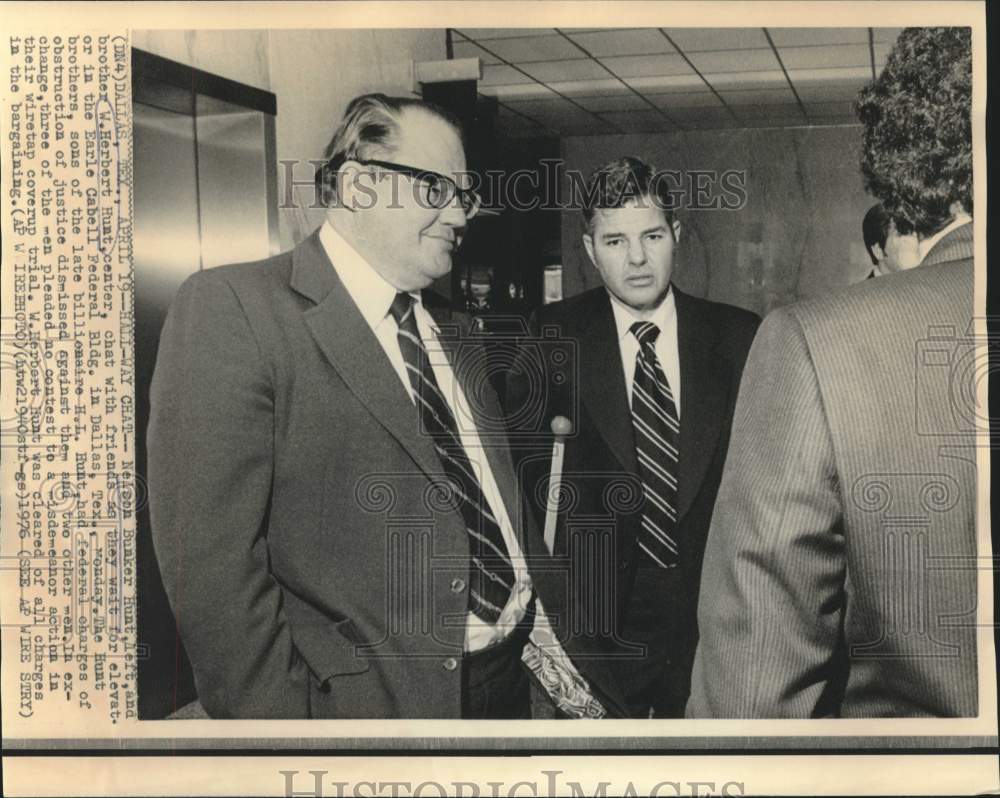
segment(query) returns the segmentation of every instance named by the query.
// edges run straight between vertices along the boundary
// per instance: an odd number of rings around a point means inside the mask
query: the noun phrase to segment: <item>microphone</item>
[[[553,554],[558,512],[558,502],[563,466],[565,445],[564,438],[572,432],[572,422],[564,416],[558,415],[551,420],[550,426],[554,436],[549,484],[544,529],[544,541],[550,554]]]

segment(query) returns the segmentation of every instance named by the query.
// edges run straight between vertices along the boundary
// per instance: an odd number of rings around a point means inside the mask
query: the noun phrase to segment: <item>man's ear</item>
[[[960,216],[966,216],[970,215],[962,202],[956,200],[951,203],[949,207],[949,213],[952,218],[953,219]]]
[[[675,219],[671,224],[674,242],[677,243],[679,242],[681,231],[681,226],[680,221]]]
[[[592,235],[585,233],[582,237],[583,245],[592,263],[596,268],[596,260],[594,252],[594,245]]]
[[[338,194],[341,206],[350,211],[367,210],[374,206],[377,195],[375,189],[375,178],[373,173],[354,161],[348,160],[341,167],[337,176],[338,184]]]

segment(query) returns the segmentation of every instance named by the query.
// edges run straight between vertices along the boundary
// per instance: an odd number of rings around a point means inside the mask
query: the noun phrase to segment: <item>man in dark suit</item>
[[[165,323],[152,390],[149,467],[152,528],[161,572],[193,668],[200,701],[213,718],[525,717],[529,713],[527,680],[520,662],[532,589],[523,564],[514,474],[496,394],[469,381],[481,364],[481,346],[465,335],[468,321],[436,306],[425,287],[448,271],[479,198],[464,186],[466,164],[458,126],[445,112],[414,100],[368,95],[353,100],[329,146],[319,181],[328,210],[325,224],[292,251],[261,262],[207,269],[184,283]]]
[[[532,362],[528,350],[509,378],[508,413],[512,419],[535,418],[535,431],[545,432],[553,416],[566,416],[574,427],[566,440],[562,479],[568,497],[555,532],[553,566],[534,571],[536,591],[554,627],[569,630],[560,637],[577,670],[593,687],[623,697],[629,717],[678,717],[683,714],[697,634],[695,608],[703,548],[728,444],[730,420],[744,362],[759,320],[750,312],[686,295],[671,284],[674,250],[681,228],[656,192],[656,170],[637,158],[625,157],[603,166],[589,179],[583,243],[605,286],[541,309],[535,331],[542,346],[558,341],[571,344],[572,356]],[[523,421],[518,428],[520,478],[540,524],[544,512],[551,440],[544,435],[532,440]],[[545,409],[533,415],[527,412],[540,397]],[[534,552],[543,563],[545,552]]]
[[[975,717],[980,706],[979,668],[993,669],[990,626],[977,616],[977,443],[977,428],[988,415],[977,399],[977,380],[986,364],[973,321],[973,268],[971,92],[971,49],[969,28],[910,28],[901,33],[880,77],[859,95],[858,110],[865,127],[862,167],[866,183],[892,217],[905,217],[919,238],[921,266],[775,311],[764,322],[748,360],[733,427],[733,438],[707,546],[699,612],[702,631],[687,714],[694,718]],[[988,546],[989,529],[978,540]]]

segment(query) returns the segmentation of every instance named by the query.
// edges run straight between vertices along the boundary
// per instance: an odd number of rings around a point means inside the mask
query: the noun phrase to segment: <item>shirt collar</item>
[[[374,332],[388,316],[391,304],[399,291],[372,267],[370,263],[339,234],[327,219],[320,228],[319,239],[338,276],[368,325]],[[437,325],[423,307],[419,290],[410,293],[414,300],[414,310],[437,332]]]
[[[676,315],[676,308],[672,285],[664,298],[648,319],[641,319],[633,310],[609,293],[609,297],[611,304],[617,330],[619,343],[629,334],[631,326],[636,322],[645,320],[657,325],[662,334]]]
[[[972,222],[972,217],[964,213],[957,215],[951,223],[934,235],[920,241],[918,245],[918,252],[922,263],[927,255],[939,241],[949,233],[958,228],[964,225]]]

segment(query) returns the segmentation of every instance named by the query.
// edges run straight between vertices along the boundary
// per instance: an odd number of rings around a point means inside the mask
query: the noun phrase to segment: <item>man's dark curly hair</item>
[[[971,215],[973,208],[971,113],[971,32],[969,28],[950,27],[944,28],[906,28],[899,36],[879,77],[860,91],[855,107],[864,126],[861,168],[867,189],[880,200],[889,216],[909,222],[923,238],[939,231],[951,220],[950,206],[957,200]]]

